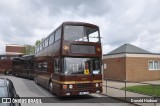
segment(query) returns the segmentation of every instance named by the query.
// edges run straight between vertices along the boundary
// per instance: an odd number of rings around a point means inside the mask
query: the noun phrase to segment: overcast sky
[[[118,47],[126,43],[129,43],[154,53],[160,53],[160,0],[0,0],[0,54],[5,53],[5,44],[20,44],[22,45],[27,44],[34,45],[36,40],[40,40],[40,39],[45,37],[64,21],[76,21],[87,22],[95,24],[100,27],[101,36],[103,37],[103,53],[105,54]]]

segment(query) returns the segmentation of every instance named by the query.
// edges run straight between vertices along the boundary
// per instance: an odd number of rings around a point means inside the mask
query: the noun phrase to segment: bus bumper
[[[102,93],[102,89],[94,89],[90,90],[70,90],[60,91],[60,96],[64,96],[77,95],[85,95],[93,93],[98,93],[98,94]]]

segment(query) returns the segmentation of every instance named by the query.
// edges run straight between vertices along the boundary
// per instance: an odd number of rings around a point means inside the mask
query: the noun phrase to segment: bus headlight
[[[73,85],[69,85],[69,89],[72,89],[73,87]]]
[[[97,87],[99,87],[99,84],[97,83],[94,85]]]
[[[69,46],[68,45],[64,45],[63,48],[64,50],[68,51],[69,50]]]
[[[101,51],[101,48],[98,47],[96,50],[99,52]]]

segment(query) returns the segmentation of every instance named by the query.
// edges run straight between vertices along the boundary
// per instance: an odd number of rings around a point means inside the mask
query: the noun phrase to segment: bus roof
[[[34,55],[23,55],[25,56],[21,56],[24,57],[34,57]]]
[[[64,25],[78,25],[87,26],[94,27],[98,28],[98,26],[96,25],[84,22],[75,22],[71,21],[67,21],[62,23]]]
[[[99,28],[97,25],[84,22],[80,22],[70,21],[66,21],[64,22],[60,25],[53,31],[45,38],[35,47],[39,46],[46,38],[47,38],[54,32],[59,28],[63,26],[64,25],[73,25],[82,26],[86,26],[90,27]]]

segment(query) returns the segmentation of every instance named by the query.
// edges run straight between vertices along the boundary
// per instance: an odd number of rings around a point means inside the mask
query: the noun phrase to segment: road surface
[[[57,97],[57,96],[50,93],[49,91],[42,87],[34,83],[34,81],[19,77],[9,76],[0,75],[0,77],[6,78],[10,79],[13,83],[15,87],[17,94],[21,97],[52,97],[51,100],[55,103],[48,103],[36,104],[32,103],[30,104],[26,104],[24,103],[20,105],[23,106],[82,106],[80,105],[87,106],[135,106],[135,105],[127,103],[119,103],[122,102],[117,99],[112,98],[104,96],[104,95],[97,94],[93,94],[82,97],[80,97],[80,99],[76,97],[70,98],[63,98]],[[113,101],[110,103],[99,102],[97,103],[91,103],[94,101],[101,98],[98,97],[102,97],[107,98],[108,101]]]

